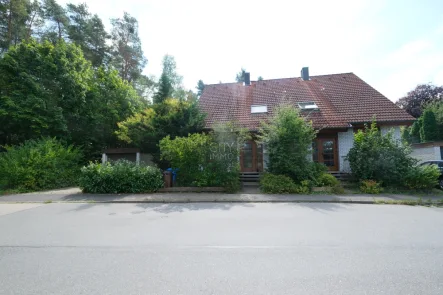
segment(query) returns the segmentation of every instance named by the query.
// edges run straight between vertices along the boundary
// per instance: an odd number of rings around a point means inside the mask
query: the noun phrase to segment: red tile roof
[[[207,112],[206,127],[210,128],[215,122],[237,121],[243,126],[255,131],[259,126],[259,122],[272,114],[275,107],[281,104],[292,104],[296,106],[300,102],[314,102],[319,106],[319,111],[303,111],[302,114],[307,115],[316,128],[336,128],[349,127],[349,124],[355,123],[370,122],[375,114],[378,123],[389,122],[409,122],[415,119],[361,79],[352,73],[312,76],[309,81],[305,81],[300,78],[291,78],[253,81],[250,86],[245,86],[241,83],[229,83],[206,85],[199,102],[202,111]],[[251,105],[266,105],[268,109],[268,114],[251,114]]]

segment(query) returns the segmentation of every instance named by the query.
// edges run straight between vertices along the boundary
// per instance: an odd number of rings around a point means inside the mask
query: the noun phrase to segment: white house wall
[[[381,126],[380,129],[382,134],[384,135],[388,133],[392,128],[393,130],[393,135],[394,139],[401,140],[401,127],[399,126]]]
[[[440,148],[439,146],[430,146],[426,147],[413,147],[412,151],[411,156],[419,160],[419,162],[430,161],[440,160],[442,159],[441,155]]]

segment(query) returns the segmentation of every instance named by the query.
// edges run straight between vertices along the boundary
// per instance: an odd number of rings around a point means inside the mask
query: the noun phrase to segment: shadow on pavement
[[[124,199],[124,198],[129,196],[133,196],[133,194],[117,194],[119,195],[111,194],[79,194],[70,194],[72,195],[67,195],[62,197],[59,199],[60,201],[75,202],[94,202],[118,201]]]
[[[351,205],[350,204],[334,203],[305,203],[299,202],[301,203],[288,203],[294,206],[298,206],[308,208],[310,209],[321,213],[325,213],[338,211],[343,210],[349,210]]]
[[[136,215],[150,210],[161,213],[167,213],[178,212],[180,213],[188,211],[205,210],[229,210],[234,207],[254,207],[255,205],[251,203],[178,203],[156,204],[140,203],[135,205],[145,211],[136,211]]]

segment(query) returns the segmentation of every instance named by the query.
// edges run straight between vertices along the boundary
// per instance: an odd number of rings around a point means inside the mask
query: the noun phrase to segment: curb
[[[441,202],[420,202],[413,200],[385,200],[363,201],[341,200],[211,200],[141,200],[129,200],[117,201],[113,200],[105,201],[86,200],[72,201],[60,201],[48,199],[44,201],[10,201],[0,202],[0,204],[12,204],[35,203],[47,204],[58,203],[73,203],[108,204],[138,204],[142,203],[163,204],[178,204],[201,203],[331,203],[354,204],[365,204],[388,205],[407,205],[411,206],[416,205],[441,205]]]

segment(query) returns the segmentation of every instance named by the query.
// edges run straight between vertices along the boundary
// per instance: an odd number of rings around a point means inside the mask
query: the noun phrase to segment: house
[[[247,128],[253,133],[257,133],[261,121],[272,115],[275,107],[282,104],[291,104],[301,109],[301,114],[313,122],[314,128],[318,130],[318,135],[313,145],[313,160],[325,164],[331,172],[349,172],[349,165],[345,158],[353,144],[353,134],[359,129],[364,128],[364,123],[370,123],[375,115],[381,132],[387,132],[393,127],[395,137],[400,138],[400,127],[410,125],[415,119],[353,73],[310,76],[308,68],[302,68],[301,77],[254,81],[250,81],[250,73],[245,74],[245,83],[221,83],[206,86],[199,100],[201,110],[207,113],[206,128],[210,128],[217,122],[237,121],[243,127]],[[250,141],[245,144],[240,157],[241,172],[260,172],[266,169],[266,148],[254,141]]]

